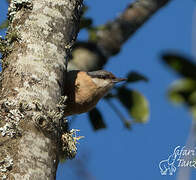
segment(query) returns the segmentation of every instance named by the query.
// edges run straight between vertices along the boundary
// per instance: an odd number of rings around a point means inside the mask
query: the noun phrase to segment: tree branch
[[[105,53],[106,57],[109,57],[116,54],[120,49],[122,45],[126,40],[132,36],[134,32],[138,30],[150,17],[168,2],[170,1],[168,0],[138,0],[133,3],[129,5],[121,15],[116,19],[111,22],[107,23],[103,29],[103,30],[98,31],[98,44]]]
[[[73,59],[70,63],[69,68],[74,69],[93,70],[102,68],[102,67],[107,61],[110,57],[116,55],[120,50],[123,44],[130,38],[131,38],[134,33],[154,14],[169,2],[171,0],[137,0],[128,6],[121,15],[112,21],[107,23],[101,28],[97,30],[96,34],[97,36],[96,41],[93,46],[93,51],[92,48],[92,44],[86,43],[80,43],[80,48],[76,48],[77,51],[73,51]],[[91,49],[87,47],[91,47]],[[82,61],[82,66],[81,64]]]

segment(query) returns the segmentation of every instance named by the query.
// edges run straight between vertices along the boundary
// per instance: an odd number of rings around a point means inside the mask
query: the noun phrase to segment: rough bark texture
[[[12,0],[9,9],[9,18],[10,24],[8,30],[8,35],[4,41],[5,49],[2,53],[3,57],[2,85],[0,100],[0,143],[0,178],[15,179],[32,179],[38,180],[55,179],[57,165],[58,163],[58,133],[56,128],[58,125],[58,120],[62,119],[63,104],[59,103],[63,94],[63,85],[65,78],[65,57],[69,56],[70,50],[77,36],[81,5],[82,0]]]
[[[69,69],[73,69],[94,70],[101,69],[110,57],[116,55],[120,50],[123,45],[127,39],[131,38],[134,33],[156,12],[161,8],[165,6],[165,5],[172,0],[137,0],[129,5],[120,16],[113,20],[114,21],[109,22],[97,31],[97,37],[95,42],[85,43],[80,43],[73,52],[73,58],[69,65]]]

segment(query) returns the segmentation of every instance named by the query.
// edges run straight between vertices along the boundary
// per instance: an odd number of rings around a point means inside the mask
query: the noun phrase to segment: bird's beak
[[[128,79],[126,78],[115,78],[117,79],[113,79],[113,83],[117,83],[122,81],[126,81]]]

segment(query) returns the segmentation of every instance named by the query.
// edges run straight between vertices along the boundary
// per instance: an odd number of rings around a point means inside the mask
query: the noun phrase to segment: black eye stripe
[[[112,73],[102,70],[97,71],[87,72],[88,75],[94,78],[109,79],[116,79],[116,78]]]

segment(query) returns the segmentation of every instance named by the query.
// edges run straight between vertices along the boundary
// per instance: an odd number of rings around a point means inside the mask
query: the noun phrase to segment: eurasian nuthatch
[[[75,71],[71,71],[67,72],[65,91],[65,93],[68,97],[67,102],[67,107],[65,110],[65,116],[69,116],[71,115],[83,113],[88,111],[95,107],[95,106],[102,97],[113,87],[115,83],[126,80],[126,79],[122,78],[118,78],[114,76],[111,72],[108,72],[104,70],[93,71],[91,72],[80,71],[74,70]]]

